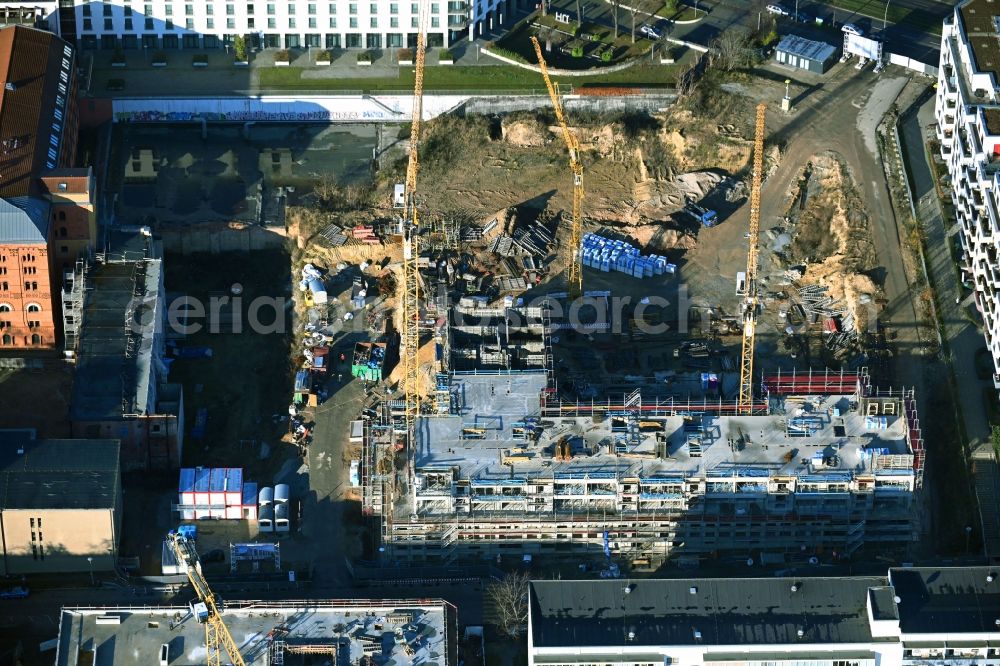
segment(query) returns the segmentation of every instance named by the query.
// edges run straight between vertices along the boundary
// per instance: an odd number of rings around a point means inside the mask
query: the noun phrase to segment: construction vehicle
[[[715,226],[718,221],[718,215],[716,211],[705,208],[693,202],[688,202],[683,209],[684,212],[703,227],[710,227]]]
[[[574,181],[571,228],[571,240],[572,256],[567,279],[567,292],[570,300],[579,297],[582,292],[581,244],[582,238],[582,200],[584,196],[583,181],[583,167],[579,159],[580,153],[578,141],[567,125],[559,95],[549,75],[540,43],[536,37],[532,36],[531,40],[537,57],[539,66],[557,117],[569,155],[569,162]]]
[[[762,103],[756,107],[755,139],[750,204],[747,262],[745,278],[745,293],[742,306],[743,326],[740,384],[737,412],[744,415],[752,414],[753,408],[753,372],[756,323],[760,308],[758,274],[759,267],[758,254],[761,192],[762,179],[766,105]]]
[[[193,541],[181,534],[171,531],[167,538],[178,563],[184,566],[189,580],[199,600],[191,605],[192,614],[199,623],[205,623],[207,659],[208,666],[222,666],[227,663],[233,666],[247,666],[237,645],[221,617],[221,604],[210,588],[202,573],[201,563]]]

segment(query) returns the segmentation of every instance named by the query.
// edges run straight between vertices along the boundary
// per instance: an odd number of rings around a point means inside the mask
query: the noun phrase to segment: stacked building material
[[[676,273],[676,265],[669,263],[665,257],[656,254],[645,256],[641,255],[638,249],[624,241],[606,238],[597,234],[585,234],[581,244],[581,258],[583,265],[605,272],[621,272],[637,278],[644,278]]]
[[[356,239],[368,244],[380,244],[381,240],[376,234],[373,226],[365,225],[358,225],[353,228],[350,233]]]

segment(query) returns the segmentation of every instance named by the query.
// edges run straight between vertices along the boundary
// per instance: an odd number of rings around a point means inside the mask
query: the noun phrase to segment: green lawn
[[[494,91],[511,90],[545,92],[541,76],[534,72],[512,66],[433,66],[426,69],[424,79],[425,91],[453,90],[458,91]],[[260,71],[260,87],[269,90],[327,90],[331,91],[346,90],[371,92],[386,91],[411,91],[414,83],[413,69],[401,67],[397,77],[361,78],[302,79],[302,68],[288,67],[264,69]],[[621,72],[579,77],[552,77],[558,82],[578,87],[614,85],[645,87],[673,87],[676,74],[675,66],[638,64]]]
[[[831,0],[830,4],[840,10],[862,14],[874,18],[873,27],[881,27],[880,19],[885,15],[888,22],[895,24],[899,23],[937,35],[941,35],[942,27],[942,19],[929,12],[921,10],[916,10],[895,6],[889,1],[886,15],[886,2],[879,0]],[[838,16],[837,21],[843,21],[844,17]]]

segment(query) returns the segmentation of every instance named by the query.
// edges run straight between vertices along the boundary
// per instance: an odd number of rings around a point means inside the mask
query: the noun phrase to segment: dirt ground
[[[197,439],[188,434],[184,454],[184,466],[243,466],[247,479],[265,484],[293,450],[279,441],[287,429],[287,409],[292,393],[292,370],[289,362],[291,314],[284,308],[291,294],[289,258],[285,252],[256,252],[247,254],[199,255],[168,255],[165,260],[167,297],[184,294],[210,304],[210,298],[230,296],[233,283],[242,285],[242,322],[240,333],[222,307],[217,333],[208,326],[179,342],[184,346],[203,346],[212,349],[212,358],[180,359],[173,362],[170,373],[171,381],[183,383],[187,426],[193,426],[199,409],[208,410],[204,437]],[[249,305],[257,298],[276,299],[280,310],[280,332],[256,333],[248,316]],[[274,323],[274,311],[268,307],[261,309],[260,323]]]

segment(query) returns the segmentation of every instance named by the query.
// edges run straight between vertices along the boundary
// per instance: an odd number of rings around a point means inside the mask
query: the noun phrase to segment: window
[[[252,3],[247,6],[247,14],[251,16],[254,14],[254,6]]]
[[[370,4],[369,13],[372,14],[377,14],[378,12],[378,8],[377,4],[373,3]]]
[[[439,28],[440,26],[440,17],[434,16],[432,17],[431,18],[431,27],[434,28]]]
[[[145,4],[144,7],[144,14],[147,16],[151,16],[153,13],[153,5],[151,4]]]
[[[82,6],[82,16],[87,17],[91,16],[91,8],[89,4],[85,4],[83,5]]]
[[[377,28],[378,26],[378,21],[377,17],[374,17],[374,16],[370,18],[370,27],[373,28]]]
[[[106,31],[112,31],[113,29],[113,19],[109,18],[105,18],[103,23],[105,32]]]
[[[172,19],[165,19],[164,23],[165,27],[165,30],[172,30],[174,29],[174,25]]]
[[[390,3],[389,7],[390,9],[390,14],[398,14],[398,7],[399,7],[398,3]]]
[[[124,27],[126,31],[130,31],[133,30],[133,20],[130,18],[126,18],[124,21]]]
[[[317,26],[317,22],[316,18],[312,17],[308,17],[308,27],[311,28],[316,28]]]
[[[83,19],[83,30],[85,31],[89,31],[93,30],[92,24],[92,20],[88,18],[84,18],[86,19]]]
[[[349,13],[353,15],[358,13],[357,12],[357,4],[353,3],[349,4]]]
[[[430,8],[431,6],[430,12],[433,14],[438,14],[440,13],[439,4],[437,3],[431,3]]]
[[[172,16],[173,12],[172,7],[172,5],[167,4],[165,7],[165,15],[168,16]]]
[[[31,547],[32,549],[33,559],[36,560],[38,559],[37,554],[36,546],[33,542]]]
[[[292,29],[296,28],[296,20],[293,16],[288,19],[288,26],[291,30]]]
[[[328,13],[334,16],[337,12],[336,11],[336,4],[330,3],[328,7]]]
[[[290,15],[294,15],[296,13],[295,9],[295,5],[290,3],[289,5],[288,3],[288,9],[287,13]]]
[[[414,15],[416,15],[419,13],[418,4],[416,3],[411,3],[410,13]]]
[[[226,14],[227,16],[231,16],[235,15],[235,5],[233,4],[226,4]]]
[[[233,18],[227,18],[226,22],[227,28],[228,29],[235,29],[235,19]]]
[[[316,4],[311,3],[307,5],[307,13],[311,15],[315,15],[316,13]]]
[[[398,28],[399,26],[399,21],[398,17],[390,17],[390,27],[393,28]]]
[[[185,25],[186,29],[191,30],[195,29],[194,28],[194,19],[189,18],[185,19]]]
[[[185,4],[185,15],[188,16],[193,16],[194,14],[194,9],[192,4]]]
[[[272,17],[268,17],[267,22],[267,27],[271,29],[275,29],[276,27],[276,19]]]
[[[145,19],[144,20],[144,29],[149,30],[155,29],[154,28],[153,23],[153,19],[151,18],[147,18]]]
[[[210,30],[214,29],[214,19],[212,18],[207,18],[206,21],[206,29]]]
[[[336,17],[330,17],[329,20],[329,27],[332,28],[337,28],[337,21]]]
[[[274,15],[275,13],[275,4],[271,3],[270,3],[266,5],[266,11],[268,15]]]
[[[103,7],[103,16],[108,17],[112,16],[112,6],[109,4],[105,4]]]
[[[209,4],[205,7],[206,11],[206,15],[210,16],[214,15],[214,6],[210,4]]]
[[[350,28],[358,28],[358,19],[355,17],[351,17],[350,20]]]
[[[248,20],[248,29],[252,29],[255,28],[255,19],[252,17],[248,17],[247,22]]]
[[[411,19],[411,27],[413,28],[417,28],[419,27],[418,22],[418,16],[412,16]]]
[[[60,253],[65,255],[69,253],[69,247],[67,246],[63,245],[61,246],[60,247]]]
[[[39,517],[37,519],[37,525],[40,530],[42,527],[42,519],[43,518]]]

